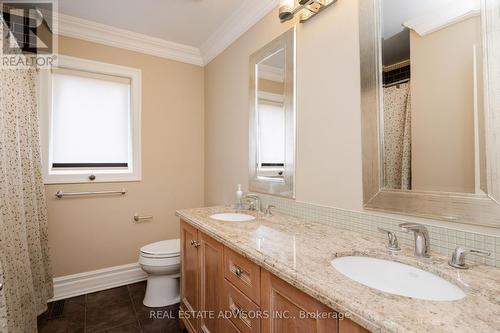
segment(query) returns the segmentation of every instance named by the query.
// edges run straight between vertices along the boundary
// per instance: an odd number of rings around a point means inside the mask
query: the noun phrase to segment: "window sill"
[[[142,181],[142,177],[140,175],[126,174],[95,174],[96,178],[93,180],[89,180],[89,174],[77,174],[71,175],[65,174],[61,175],[53,174],[54,175],[49,175],[44,178],[44,185],[59,184],[79,184],[102,183],[111,183],[134,182],[138,182]]]

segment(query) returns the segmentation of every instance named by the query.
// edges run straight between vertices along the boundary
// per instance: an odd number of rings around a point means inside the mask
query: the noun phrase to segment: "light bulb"
[[[287,21],[293,18],[293,14],[294,0],[280,0],[279,15],[281,22]]]

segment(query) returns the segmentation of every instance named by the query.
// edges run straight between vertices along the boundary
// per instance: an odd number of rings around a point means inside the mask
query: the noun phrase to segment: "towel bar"
[[[117,191],[103,191],[83,192],[64,192],[61,190],[57,191],[55,195],[59,199],[64,197],[71,196],[77,196],[98,195],[104,195],[119,194],[123,195],[127,193],[126,189],[122,189]]]

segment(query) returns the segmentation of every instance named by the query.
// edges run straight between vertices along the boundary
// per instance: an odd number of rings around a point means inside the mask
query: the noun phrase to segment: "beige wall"
[[[358,0],[339,2],[304,24],[297,24],[297,126],[296,197],[298,202],[304,202],[357,211],[362,211],[362,169],[359,53]],[[291,27],[292,23],[280,25],[275,9],[205,67],[205,204],[232,204],[235,200],[236,184],[241,183],[248,188],[248,142],[249,56],[254,52]],[[476,231],[500,236],[500,230],[410,217],[404,217],[408,220],[455,228],[466,231]],[[379,216],[396,216],[377,212]]]
[[[177,208],[203,206],[204,162],[204,139],[203,68],[147,55],[74,39],[61,37],[59,41],[59,50],[61,54],[142,69],[142,182],[75,185],[46,185],[49,220],[49,240],[55,277],[129,263],[137,261],[140,247],[150,242],[179,237],[179,223],[174,213]],[[125,196],[54,199],[54,193],[60,189],[66,191],[119,189],[123,187],[129,191]],[[144,215],[155,215],[151,223],[133,224],[132,218],[135,212]]]
[[[297,144],[296,189],[297,200],[314,203],[357,210],[362,208],[360,106],[358,27],[357,1],[341,1],[305,24],[297,24]],[[206,151],[205,192],[207,204],[232,203],[235,199],[236,183],[248,184],[248,144],[249,56],[254,52],[285,31],[294,23],[280,24],[276,10],[269,14],[208,65],[205,69],[205,147]]]
[[[422,37],[413,31],[410,33],[412,82],[411,86],[412,100],[412,186],[413,190],[424,190],[475,193],[475,171],[474,106],[473,45],[477,45],[477,51],[481,52],[481,26],[479,17],[474,17]],[[478,76],[479,111],[482,116],[482,77]],[[482,58],[479,52],[479,66]],[[479,76],[482,68],[478,68]]]

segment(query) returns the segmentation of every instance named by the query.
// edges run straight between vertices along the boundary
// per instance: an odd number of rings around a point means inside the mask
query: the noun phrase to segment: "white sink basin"
[[[234,222],[244,222],[254,220],[255,218],[254,216],[240,213],[218,213],[220,214],[215,214],[210,216],[210,218],[221,221]]]
[[[462,299],[467,295],[458,287],[442,278],[428,272],[403,264],[391,261],[367,257],[354,256],[338,257],[332,261],[331,265],[342,274],[356,281],[369,287],[393,294],[417,299],[435,301],[450,301]]]

